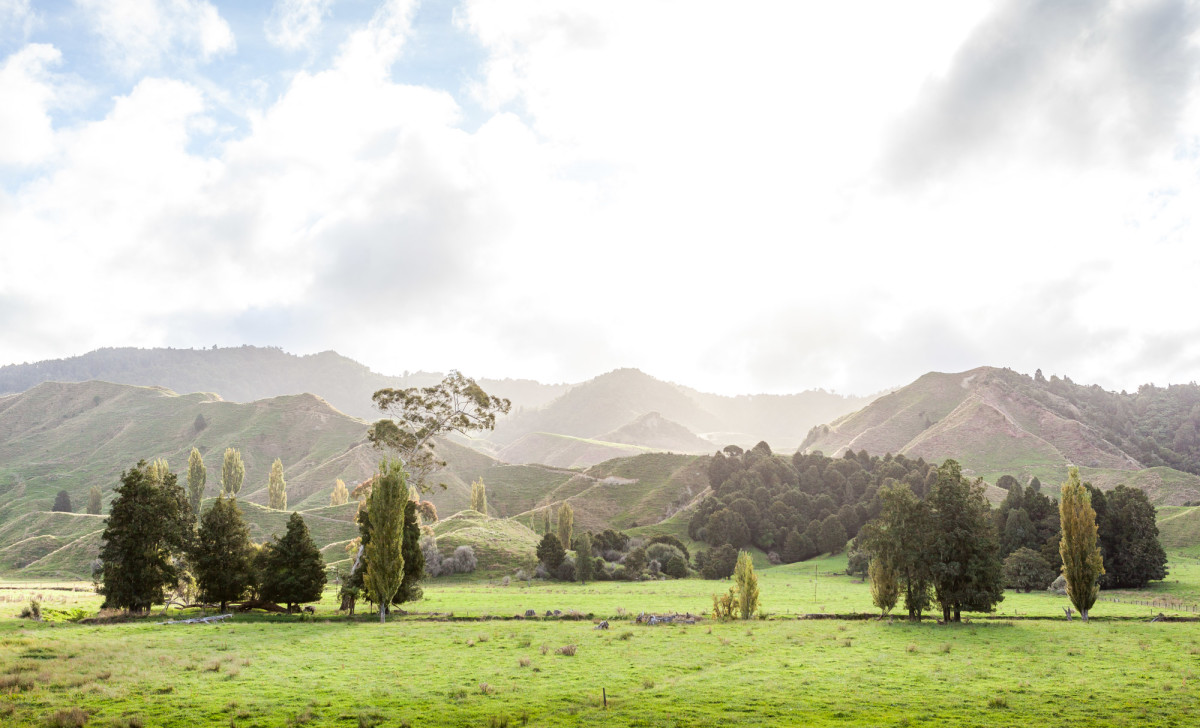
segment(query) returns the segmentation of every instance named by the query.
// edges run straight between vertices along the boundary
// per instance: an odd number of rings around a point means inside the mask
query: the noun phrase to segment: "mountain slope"
[[[662,451],[686,453],[707,453],[715,448],[710,441],[700,438],[685,427],[664,417],[657,412],[649,412],[627,424],[600,437],[601,441],[643,446]]]
[[[1070,415],[1079,413],[1067,400],[1037,383],[1034,379],[1009,370],[985,367],[961,373],[928,373],[902,389],[879,398],[865,408],[812,431],[801,447],[809,452],[818,450],[837,456],[849,449],[875,453],[900,453],[934,462],[954,457],[970,472],[992,480],[1006,473],[1025,479],[1035,476],[1048,483],[1062,482],[1070,465],[1079,466],[1087,479],[1104,488],[1121,483],[1143,487],[1157,503],[1181,503],[1199,495],[1200,478],[1161,467],[1150,473],[1136,459],[1106,438],[1102,429]]]
[[[65,359],[0,366],[0,394],[24,392],[45,381],[78,382],[97,380],[140,386],[161,386],[177,392],[215,392],[228,401],[249,402],[288,394],[314,393],[344,412],[370,421],[380,416],[372,406],[371,395],[379,389],[435,385],[442,377],[442,373],[418,372],[395,376],[381,375],[352,360],[330,351],[299,357],[276,348],[245,346],[230,348],[198,349],[161,349],[107,348]],[[541,406],[568,389],[565,385],[548,385],[530,380],[482,380],[478,381],[488,393],[511,399],[515,408]]]

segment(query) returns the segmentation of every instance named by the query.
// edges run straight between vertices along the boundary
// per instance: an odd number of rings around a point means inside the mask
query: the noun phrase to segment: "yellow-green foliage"
[[[225,449],[222,468],[222,493],[236,497],[241,488],[245,473],[245,468],[240,451],[230,447]]]
[[[349,499],[349,493],[345,483],[342,479],[337,479],[330,500],[330,506],[336,506],[343,505],[347,503]]]
[[[369,497],[367,506],[371,520],[371,539],[365,547],[367,562],[366,583],[372,599],[379,607],[380,623],[385,621],[386,608],[402,583],[404,561],[402,550],[403,525],[404,519],[403,511],[407,498],[406,474],[399,461],[390,460],[382,463]]]
[[[471,508],[476,511],[486,515],[488,511],[486,489],[483,479],[481,477],[471,483]]]
[[[268,507],[277,510],[287,510],[287,501],[286,484],[281,460],[277,457],[272,464],[269,474],[268,483]]]
[[[740,551],[734,573],[734,579],[737,595],[737,603],[742,619],[747,619],[760,611],[758,580],[754,570],[752,558],[748,551]]]
[[[873,558],[870,562],[868,571],[872,600],[875,606],[881,609],[882,615],[887,615],[896,604],[899,594],[899,585],[895,569],[881,558]]]
[[[1080,481],[1078,469],[1073,467],[1069,471],[1067,482],[1063,483],[1060,504],[1060,515],[1062,535],[1060,550],[1068,596],[1086,622],[1089,610],[1095,602],[1099,594],[1098,578],[1105,573],[1098,543],[1098,531],[1095,512],[1091,505],[1089,493]]]
[[[564,501],[561,506],[558,513],[557,534],[564,549],[571,549],[571,538],[573,529],[574,511],[568,502]]]

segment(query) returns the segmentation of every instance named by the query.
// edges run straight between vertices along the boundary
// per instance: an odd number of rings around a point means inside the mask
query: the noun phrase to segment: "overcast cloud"
[[[625,365],[702,389],[727,393],[825,388],[860,394],[907,382],[925,372],[991,365],[1055,373],[1117,389],[1200,379],[1193,292],[1200,273],[1200,100],[1200,9],[1196,2],[1029,2],[791,3],[278,0],[273,7],[209,0],[84,0],[44,9],[16,0],[0,1],[0,364],[74,355],[102,346],[278,345],[299,354],[334,349],[385,373],[456,367],[472,375],[576,381]]]

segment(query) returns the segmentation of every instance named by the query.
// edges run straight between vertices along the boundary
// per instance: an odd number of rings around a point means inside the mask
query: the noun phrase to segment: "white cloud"
[[[30,0],[0,0],[0,39],[3,33],[18,32],[22,38],[28,37],[36,21],[36,14],[32,11]]]
[[[0,67],[0,99],[5,100],[0,106],[0,165],[30,165],[42,161],[54,152],[54,136],[50,111],[57,101],[58,91],[48,69],[61,62],[61,53],[49,44],[31,44],[6,59]]]
[[[464,113],[451,91],[403,83],[408,54],[416,52],[413,2],[390,2],[345,36],[329,66],[295,73],[281,91],[244,116],[245,134],[214,147],[206,132],[229,109],[209,109],[233,83],[141,78],[105,118],[55,130],[44,113],[55,100],[48,56],[7,62],[27,91],[20,118],[44,139],[33,158],[48,170],[0,198],[0,239],[34,242],[0,248],[0,320],[9,357],[36,358],[115,344],[274,343],[300,352],[335,348],[385,371],[458,367],[475,374],[577,380],[616,366],[639,366],[657,375],[716,391],[795,390],[816,385],[863,393],[906,381],[926,370],[994,364],[1127,388],[1149,379],[1194,378],[1200,352],[1170,344],[1194,339],[1191,293],[1200,262],[1194,210],[1200,209],[1200,141],[1194,53],[1179,42],[1175,2],[1113,6],[1125,23],[1072,19],[1094,30],[1085,49],[1069,28],[1022,34],[997,19],[1043,4],[812,4],[498,2],[470,0],[456,16],[487,54],[473,93],[485,114]],[[1023,64],[996,63],[995,26],[1045,48]],[[166,58],[201,47],[176,36],[147,52],[163,77]],[[907,176],[894,174],[897,149],[929,162]],[[1054,107],[1044,85],[1050,78],[1062,97],[1095,102]]]
[[[276,0],[265,26],[266,37],[272,44],[290,50],[294,50],[306,47],[320,30],[324,20],[330,13],[335,0]]]
[[[131,75],[185,55],[205,62],[235,50],[236,44],[233,31],[214,6],[206,0],[76,0],[77,4],[88,14],[94,31],[103,39],[110,62],[117,68]]]

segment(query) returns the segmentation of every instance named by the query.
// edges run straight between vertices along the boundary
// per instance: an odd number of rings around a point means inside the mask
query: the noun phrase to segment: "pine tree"
[[[343,480],[337,478],[330,500],[330,506],[345,505],[349,499],[349,492]]]
[[[164,602],[166,588],[176,586],[179,576],[178,557],[189,545],[193,521],[182,488],[178,486],[176,476],[169,472],[160,483],[151,479],[147,463],[141,460],[135,468],[121,474],[121,484],[116,489],[102,538],[100,592],[105,598],[104,607],[141,612]]]
[[[881,609],[881,616],[885,616],[895,607],[899,594],[899,584],[894,566],[879,558],[870,559],[868,574],[873,604]]]
[[[252,552],[250,533],[235,499],[222,496],[202,516],[192,560],[195,574],[202,599],[209,601],[219,601],[222,613],[226,610],[229,601],[240,599],[251,585],[254,576],[251,562]]]
[[[280,459],[276,458],[270,469],[268,481],[268,507],[274,510],[287,510],[287,496],[282,463]]]
[[[326,581],[325,563],[321,554],[311,537],[303,518],[297,513],[293,513],[289,518],[284,536],[267,545],[262,578],[262,595],[265,600],[286,603],[290,612],[301,603],[319,601]]]
[[[554,572],[565,558],[566,554],[561,542],[555,534],[547,533],[541,539],[535,551],[538,561],[544,565],[548,571]]]
[[[206,484],[207,470],[201,454],[197,448],[193,447],[189,455],[187,481],[187,490],[189,502],[194,517],[199,520],[200,512]]]
[[[60,490],[57,494],[52,508],[52,512],[65,512],[69,513],[73,512],[73,507],[68,492],[65,490]]]
[[[404,510],[407,499],[406,475],[400,461],[391,460],[381,463],[367,503],[367,510],[370,514],[371,538],[364,548],[367,561],[365,583],[373,601],[378,605],[381,624],[385,622],[388,605],[401,586],[404,577],[403,544]]]
[[[573,510],[569,503],[564,501],[558,510],[557,535],[561,544],[566,548],[571,542],[573,527]]]
[[[98,515],[102,512],[102,490],[97,486],[92,486],[89,490],[89,497],[87,509],[87,514]]]
[[[222,493],[235,498],[240,491],[245,474],[245,468],[240,452],[229,446],[224,452],[221,483]]]
[[[1060,505],[1061,533],[1060,552],[1063,564],[1062,572],[1066,580],[1068,596],[1086,623],[1089,611],[1097,599],[1099,590],[1098,581],[1105,572],[1098,541],[1098,531],[1095,512],[1091,505],[1089,492],[1080,481],[1078,469],[1072,466],[1069,470],[1068,480],[1063,484]]]
[[[738,606],[742,620],[748,619],[760,610],[758,583],[750,554],[746,551],[740,551],[734,573],[734,579]]]
[[[585,532],[579,538],[576,544],[576,575],[581,584],[585,584],[592,577],[594,569],[594,561],[592,555],[592,541],[590,533]]]
[[[472,483],[471,488],[471,508],[476,511],[486,515],[487,513],[487,501],[485,485],[481,476],[480,478]]]

